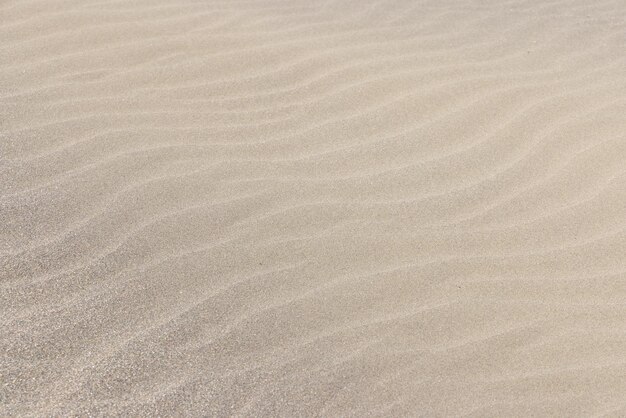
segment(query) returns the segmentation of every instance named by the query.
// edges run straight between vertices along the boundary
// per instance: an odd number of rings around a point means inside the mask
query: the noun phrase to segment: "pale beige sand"
[[[0,416],[54,415],[357,416],[626,416],[626,2],[622,0],[429,1],[157,0],[4,0],[0,2],[0,307]]]

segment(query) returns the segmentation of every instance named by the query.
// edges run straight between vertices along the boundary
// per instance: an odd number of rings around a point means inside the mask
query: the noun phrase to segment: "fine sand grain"
[[[626,416],[626,1],[622,0],[373,0],[0,0],[0,416],[136,415],[249,416]]]

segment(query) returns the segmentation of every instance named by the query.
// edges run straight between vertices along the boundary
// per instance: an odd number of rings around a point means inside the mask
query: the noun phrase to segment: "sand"
[[[275,0],[2,0],[0,14],[0,416],[132,415],[137,416],[626,416],[626,3],[622,0],[311,1]]]

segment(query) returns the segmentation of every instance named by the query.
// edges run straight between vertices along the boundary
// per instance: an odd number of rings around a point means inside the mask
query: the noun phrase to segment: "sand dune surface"
[[[272,0],[4,0],[0,2],[0,415],[5,416],[615,416],[626,416],[626,3],[622,0],[334,0],[330,1]]]

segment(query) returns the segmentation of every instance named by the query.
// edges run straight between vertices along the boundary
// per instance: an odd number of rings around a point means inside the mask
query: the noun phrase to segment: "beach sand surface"
[[[622,0],[423,0],[345,0],[329,1],[277,0],[1,0],[0,5],[0,416],[565,416],[626,416],[626,3]]]

